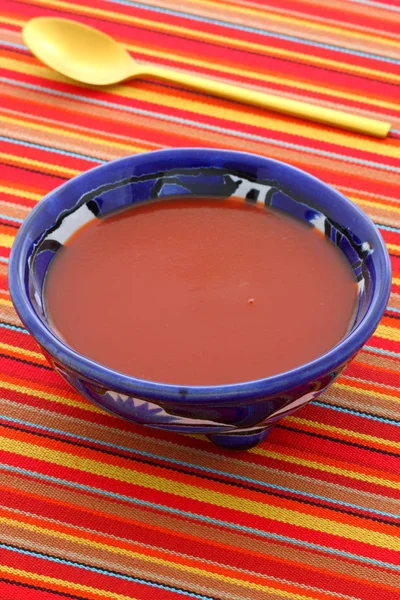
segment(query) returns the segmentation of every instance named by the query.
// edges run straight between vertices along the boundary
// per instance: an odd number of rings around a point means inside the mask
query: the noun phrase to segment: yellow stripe
[[[74,13],[80,12],[91,16],[96,15],[110,18],[114,21],[121,21],[149,28],[153,31],[165,31],[169,34],[174,33],[180,35],[184,35],[191,38],[217,43],[225,47],[228,39],[224,36],[204,32],[170,24],[123,14],[92,7],[83,6],[60,0],[53,2],[49,0],[36,0],[36,4],[40,4],[46,6],[60,8],[72,9]],[[262,44],[253,43],[231,37],[228,37],[229,46],[246,50],[250,50],[257,51],[265,55],[294,58],[303,61],[307,64],[313,64],[338,68],[341,72],[345,71],[367,75],[372,75],[380,79],[395,82],[400,81],[400,76],[393,73],[386,73],[382,71],[350,64],[343,62],[323,58],[310,54],[286,50]]]
[[[389,201],[390,202],[398,202],[398,198],[393,197],[391,196],[387,196],[381,193],[374,193],[363,190],[362,192],[362,196],[368,196],[374,198],[376,198]],[[335,184],[331,183],[329,184],[331,185],[344,193],[349,192],[353,193],[354,191],[356,194],[360,191],[353,188],[339,185],[335,186]]]
[[[327,472],[334,474],[340,475],[365,482],[372,483],[393,489],[398,490],[400,485],[398,481],[392,481],[379,477],[338,467],[335,466],[284,454],[266,449],[266,446],[262,447],[257,447],[247,451],[270,458],[307,467],[309,468]],[[335,522],[335,529],[338,535],[342,535],[337,528]],[[359,541],[366,541],[365,539]]]
[[[15,440],[2,437],[1,446],[3,450],[77,470],[147,488],[154,491],[163,492],[212,504],[221,507],[272,519],[277,521],[355,540],[394,550],[400,550],[400,538],[376,531],[370,531],[358,526],[336,522],[334,520],[301,513],[294,510],[272,506],[258,501],[237,497],[212,490],[206,491],[195,486],[178,481],[167,480],[163,478],[133,470],[110,463],[104,463],[88,458],[83,455],[78,458],[71,454],[44,447],[39,446],[18,440],[18,445]],[[369,481],[392,488],[397,489],[400,483],[356,472],[357,477],[363,481]]]
[[[388,38],[373,34],[366,33],[361,31],[352,31],[342,28],[313,22],[305,19],[301,19],[297,17],[293,18],[276,14],[264,9],[262,14],[266,16],[270,21],[274,20],[280,22],[292,22],[296,25],[302,23],[307,27],[341,34],[339,35],[354,37],[357,39],[364,39],[396,47],[400,45],[397,41]],[[248,8],[223,4],[224,10],[250,14],[254,13],[257,19],[260,17],[260,9],[253,10]],[[17,19],[1,16],[0,21],[7,24],[22,26],[26,23],[21,19]],[[206,2],[194,0],[194,4],[200,4],[209,5],[215,9],[215,1]],[[188,2],[193,4],[193,0],[186,0]]]
[[[0,342],[0,349],[9,350],[7,351],[17,352],[22,355],[38,359],[45,361],[44,355],[38,352],[32,351],[22,348],[8,344]]]
[[[88,400],[84,401],[73,400],[68,398],[32,388],[6,382],[0,380],[0,388],[6,389],[12,391],[16,391],[23,394],[27,394],[35,397],[56,402],[65,405],[80,408],[92,412],[104,414],[104,411],[91,404]]]
[[[379,325],[375,331],[374,335],[391,341],[398,342],[400,341],[400,329],[396,329],[396,328],[385,325]],[[396,280],[396,278],[393,278],[392,282],[398,285],[400,284],[400,280]]]
[[[400,448],[400,442],[396,442],[382,438],[360,433],[353,431],[313,421],[306,419],[293,416],[289,416],[284,420],[291,422],[310,426],[314,429],[319,429],[346,436],[365,441],[390,447],[395,449]]]
[[[341,383],[337,382],[333,387],[338,388],[351,392],[355,392],[358,394],[365,395],[370,397],[372,396],[377,398],[381,398],[387,400],[398,403],[400,403],[400,399],[398,397],[387,394],[373,390],[375,391],[371,391]]]
[[[23,190],[17,188],[13,188],[1,185],[0,186],[0,192],[1,192],[12,195],[19,196],[23,198],[34,200],[38,200],[42,198],[44,194],[40,194]],[[0,244],[1,246],[1,242],[0,240]]]
[[[367,383],[374,386],[398,392],[400,390],[396,387],[388,384],[377,383],[379,382],[361,380],[359,378],[349,375],[343,374],[339,377],[341,381],[346,380],[344,381],[354,382],[355,387],[361,381],[363,381],[364,384]],[[369,356],[361,350],[359,354],[355,358],[356,362],[361,362],[358,358]],[[363,364],[368,364],[368,361]]]
[[[360,205],[364,205],[368,207],[374,207],[380,210],[384,210],[396,212],[400,213],[400,206],[398,207],[391,205],[385,204],[384,201],[381,203],[371,201],[360,198],[353,196],[348,196],[351,200]]]
[[[28,158],[9,154],[0,152],[0,158],[24,165],[31,166],[35,166],[44,169],[48,169],[52,171],[58,171],[67,175],[73,176],[78,175],[81,171],[49,163],[44,163],[44,162]]]
[[[264,83],[269,82],[287,86],[292,88],[299,89],[299,93],[295,95],[304,100],[304,90],[340,98],[356,101],[360,103],[399,111],[399,105],[393,102],[389,102],[375,98],[370,98],[338,90],[312,84],[306,82],[277,77],[271,74],[254,72],[224,65],[220,65],[215,63],[211,65],[205,61],[197,59],[155,50],[141,46],[137,46],[130,44],[122,44],[127,49],[159,58],[165,58],[181,64],[187,64],[202,67],[223,73],[238,75],[252,78],[260,81]],[[55,79],[65,81],[61,76],[56,75]],[[386,115],[383,116],[387,119],[394,118]]]
[[[393,250],[395,252],[400,252],[400,245],[390,244],[392,243],[386,243],[386,245],[389,250]]]
[[[292,81],[290,79],[275,77],[268,74],[259,74],[250,72],[250,76],[264,82],[268,81],[286,85],[304,90],[314,91],[323,94],[327,94],[327,88],[322,86],[315,85],[304,82]],[[361,103],[369,104],[399,110],[398,104],[376,99],[368,99],[362,96],[359,96],[338,90],[328,89],[329,94],[338,97],[357,101]],[[180,56],[178,61],[181,62],[201,66],[211,67],[215,70],[245,75],[249,77],[249,71],[235,69],[231,69],[227,67],[223,68],[215,63],[211,65],[205,61],[190,59]],[[26,20],[16,19],[0,16],[0,22],[13,25],[23,26]],[[157,52],[146,48],[146,54],[157,56],[163,56],[173,60],[174,58],[170,53],[164,52]],[[126,15],[111,13],[113,15],[123,20],[130,20]],[[98,12],[98,10],[89,8],[85,12]],[[136,47],[126,44],[121,44],[128,48],[134,48]],[[345,64],[339,62],[339,67],[343,68]],[[221,38],[222,43],[226,43],[226,38]],[[260,50],[265,50],[266,47],[262,45]],[[233,42],[233,38],[230,38],[230,44]],[[74,4],[75,12],[78,7]],[[151,26],[154,22],[148,22]],[[108,13],[110,11],[99,11]],[[138,51],[142,52],[143,48]],[[308,55],[303,55],[307,58]]]
[[[239,119],[241,123],[285,133],[288,131],[288,125],[275,116],[267,116],[245,112],[239,109],[231,109],[193,100],[177,98],[166,95],[162,97],[162,106],[193,112],[195,115],[201,114],[235,122]],[[399,157],[399,148],[386,145],[367,139],[359,139],[355,136],[331,131],[329,135],[329,142],[349,148],[353,148],[376,153],[383,156]],[[133,98],[154,104],[160,101],[160,94],[143,89],[137,90],[129,86],[120,85],[115,88],[115,93],[122,97]],[[294,122],[290,124],[290,133],[306,138],[326,142],[327,136],[326,132],[305,124]]]
[[[238,120],[242,123],[258,127],[268,128],[280,132],[287,132],[287,124],[276,115],[270,117],[262,115],[243,112],[240,108],[234,109],[220,107],[199,101],[184,99],[142,89],[133,88],[127,85],[119,85],[109,90],[109,94],[138,100],[156,105],[161,104],[165,107],[189,111],[196,115],[200,114],[234,122]],[[367,139],[333,131],[329,133],[329,142],[337,145],[372,152],[384,156],[395,157],[399,155],[399,149],[394,147]],[[59,76],[52,71],[45,67],[27,64],[13,59],[0,58],[0,66],[14,71],[38,75],[49,80],[59,80]],[[315,128],[314,127],[300,123],[291,123],[291,133],[313,140],[326,141],[326,131]],[[72,134],[61,129],[55,129],[40,125],[29,124],[29,129],[41,129],[51,132],[57,131],[61,134],[93,141],[93,138],[79,134]],[[142,149],[124,144],[115,145],[135,151],[142,151]],[[112,146],[114,144],[104,141],[104,145]],[[19,120],[14,119],[13,121],[23,125]]]
[[[91,136],[65,130],[61,127],[58,128],[25,121],[18,119],[1,115],[0,116],[0,122],[15,124],[31,130],[45,131],[51,134],[56,132],[58,135],[75,139],[81,139],[88,142],[109,147],[122,148],[130,151],[134,153],[139,152],[143,152],[143,147],[139,147],[126,143],[113,142],[113,141],[96,138],[95,133]]]
[[[286,598],[295,598],[299,600],[313,600],[312,597],[285,591],[276,588],[229,576],[220,574],[215,572],[210,572],[200,568],[182,564],[153,556],[150,556],[115,546],[90,540],[73,535],[27,523],[17,521],[13,519],[0,516],[0,522],[18,528],[38,533],[42,535],[54,537],[72,542],[75,544],[85,545],[112,553],[130,557],[133,560],[137,560],[170,568],[224,582],[256,591],[266,592],[269,591]],[[293,588],[297,585],[293,583]]]
[[[400,43],[396,41],[376,35],[362,32],[363,31],[350,31],[344,28],[314,22],[304,18],[285,16],[266,10],[260,5],[260,9],[252,9],[248,7],[235,6],[218,1],[218,9],[219,13],[224,12],[225,14],[231,12],[236,12],[253,16],[259,21],[261,16],[269,19],[267,21],[276,21],[282,23],[294,24],[295,26],[302,25],[309,28],[339,34],[342,36],[354,37],[357,41],[361,39],[399,47]],[[215,1],[195,0],[185,0],[187,4],[191,4],[209,6],[215,9]],[[156,1],[152,3],[161,6]],[[228,21],[234,23],[237,21]]]
[[[14,240],[14,236],[11,236],[7,234],[4,234],[0,233],[0,246],[6,247],[7,248],[11,248]],[[1,185],[0,187],[0,191],[4,191]],[[9,301],[4,300],[4,303],[8,303]]]
[[[302,96],[301,91],[306,90],[322,94],[355,101],[361,103],[399,111],[399,105],[394,103],[373,98],[362,97],[349,93],[334,89],[323,87],[306,82],[277,77],[268,73],[261,73],[218,64],[215,63],[211,64],[201,60],[192,58],[187,58],[180,55],[173,55],[168,53],[130,44],[124,44],[125,48],[134,52],[141,53],[154,57],[167,59],[175,62],[202,67],[223,73],[225,73],[242,76],[258,80],[264,83],[269,82],[294,88],[301,90],[296,96],[304,101],[304,93]],[[310,98],[310,103],[314,100]],[[385,115],[385,118],[390,118]]]
[[[0,18],[0,22],[7,24],[20,26],[22,27],[25,23],[27,21],[20,19],[16,19],[7,17],[3,15],[1,15]]]
[[[12,302],[11,301],[6,299],[0,298],[0,304],[8,306],[12,306]],[[4,244],[1,244],[1,235],[3,234],[0,234],[0,245],[3,245],[4,247]],[[1,347],[1,343],[0,345]]]
[[[102,598],[108,598],[111,600],[138,600],[137,597],[123,595],[108,591],[103,589],[95,588],[81,584],[75,583],[69,580],[67,581],[53,577],[38,574],[38,573],[27,571],[3,565],[0,565],[0,573],[3,573],[26,579],[26,583],[39,582],[46,583],[57,587],[57,589],[62,588],[70,592],[71,590],[85,592],[100,596]]]

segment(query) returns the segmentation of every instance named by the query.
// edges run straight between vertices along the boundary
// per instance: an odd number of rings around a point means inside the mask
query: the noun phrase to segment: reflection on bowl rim
[[[211,400],[219,404],[232,399],[238,401],[250,398],[256,399],[275,394],[294,385],[302,385],[326,372],[334,370],[352,357],[372,334],[379,322],[388,300],[390,292],[391,276],[390,260],[384,241],[370,218],[350,200],[322,181],[302,170],[283,162],[249,153],[235,151],[199,148],[179,148],[146,152],[139,155],[160,158],[164,154],[192,152],[206,152],[210,154],[228,154],[233,157],[252,157],[282,166],[315,182],[350,208],[366,225],[370,229],[375,249],[382,251],[383,261],[383,271],[377,274],[376,288],[366,314],[350,333],[331,349],[317,358],[294,369],[265,378],[255,380],[223,385],[199,386],[173,384],[144,380],[120,373],[76,352],[54,335],[50,329],[39,319],[25,292],[25,264],[21,264],[21,256],[25,231],[29,230],[30,225],[56,194],[70,185],[72,180],[66,182],[45,196],[26,218],[17,236],[12,249],[9,265],[9,286],[13,302],[21,319],[33,336],[48,353],[64,364],[84,377],[97,381],[107,387],[120,389],[126,393],[167,401],[209,403]],[[75,184],[80,179],[95,175],[96,171],[106,169],[109,165],[122,166],[132,160],[135,156],[128,156],[94,168],[73,178]]]

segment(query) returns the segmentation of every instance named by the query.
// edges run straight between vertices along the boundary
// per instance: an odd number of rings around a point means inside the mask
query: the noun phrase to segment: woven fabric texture
[[[397,600],[400,593],[400,109],[400,0],[233,0],[141,0],[1,0],[0,5],[0,599],[5,600],[48,600],[59,598],[82,600],[185,600]],[[348,196],[374,219],[387,244],[393,264],[393,287],[389,306],[375,334],[329,392],[294,415],[283,419],[260,447],[241,453],[222,451],[200,436],[184,436],[142,428],[106,414],[72,391],[49,366],[13,310],[7,286],[8,255],[20,223],[46,193],[78,173],[118,157],[155,149],[184,146],[216,147],[243,150],[283,160],[311,172]],[[165,66],[364,115],[390,120],[394,126],[386,140],[379,140],[287,117],[144,78],[105,89],[94,89],[70,82],[41,64],[24,45],[20,30],[26,21],[41,14],[74,18],[110,33],[140,61]]]

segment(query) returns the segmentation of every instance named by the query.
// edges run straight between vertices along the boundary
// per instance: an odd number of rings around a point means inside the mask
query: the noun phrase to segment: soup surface
[[[185,385],[225,384],[262,378],[294,368],[328,351],[347,333],[356,304],[356,283],[348,263],[340,251],[311,226],[278,211],[247,204],[241,199],[178,198],[135,206],[110,216],[95,220],[78,230],[58,252],[49,269],[45,289],[46,309],[53,327],[69,346],[90,358],[120,372],[148,380]]]

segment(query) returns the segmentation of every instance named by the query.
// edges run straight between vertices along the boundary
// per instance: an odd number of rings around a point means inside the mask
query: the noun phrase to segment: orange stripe
[[[24,515],[18,515],[19,519],[17,521],[15,513],[11,513],[5,509],[0,509],[0,515],[15,521],[14,527],[18,528],[18,523],[29,524],[43,528],[50,532],[61,533],[77,537],[82,541],[89,541],[135,553],[139,553],[144,556],[157,558],[171,563],[172,568],[174,561],[178,565],[205,570],[204,561],[198,560],[194,557],[179,556],[179,564],[176,560],[176,554],[164,550],[160,550],[143,546],[134,542],[123,541],[97,533],[90,533],[81,529],[77,529],[60,523],[55,524],[36,517],[35,518]],[[299,591],[298,585],[281,582],[263,578],[255,573],[246,573],[231,569],[227,566],[207,563],[207,572],[214,573],[240,581],[249,581],[275,589],[281,589],[290,592],[294,592]],[[322,592],[317,594],[313,593],[313,598],[318,599],[327,598],[327,594]],[[81,545],[78,541],[78,547]]]
[[[380,324],[389,326],[395,329],[400,329],[400,319],[398,322],[397,318],[395,321],[393,317],[384,316],[381,320]],[[394,271],[392,271],[393,278],[394,277],[400,278],[400,272]]]
[[[368,441],[360,440],[360,439],[356,432],[346,429],[339,430],[335,430],[333,434],[336,440],[353,441],[359,444],[368,444],[368,448],[373,448],[386,450],[390,452],[394,452],[393,446],[389,443],[385,444],[385,441],[380,441],[372,439],[368,439]],[[331,434],[324,428],[323,423],[312,421],[305,422],[303,418],[300,424],[294,416],[293,423],[303,431],[323,433],[327,435]],[[362,527],[366,527],[364,523]],[[271,503],[270,499],[268,503]]]
[[[31,571],[27,571],[25,575],[23,572],[18,573],[14,568],[10,573],[8,565],[0,565],[0,574],[5,578],[20,583],[21,585],[26,584],[32,586],[37,586],[46,590],[53,590],[56,594],[62,592],[69,594],[76,597],[81,598],[83,593],[85,600],[111,599],[115,598],[103,585],[99,588],[96,587],[97,593],[90,590],[86,585],[83,592],[77,589],[75,583],[68,580],[62,580],[54,576],[55,582],[48,579],[40,579],[44,576],[40,573],[39,569],[35,572]],[[124,597],[124,600],[139,600],[130,595]],[[23,563],[21,563],[19,571],[23,571]]]
[[[30,192],[37,194],[46,194],[51,188],[48,184],[46,187],[42,186],[35,185],[31,185],[24,183],[21,179],[17,182],[7,180],[3,179],[0,179],[0,186],[4,186],[10,189],[10,191],[14,190]]]
[[[91,520],[95,515],[101,520],[114,520],[122,523],[126,523],[130,530],[134,530],[135,526],[143,526],[143,523],[134,519],[128,519],[118,515],[102,512],[95,508],[96,502],[93,503],[93,508],[87,508],[82,505],[78,505],[52,498],[47,496],[45,501],[56,506],[61,506],[69,510],[77,510],[80,512],[86,512]],[[358,577],[351,576],[345,573],[335,573],[325,568],[325,563],[322,561],[317,567],[311,564],[295,561],[289,558],[289,556],[284,558],[279,556],[271,555],[267,559],[282,564],[287,565],[290,570],[291,566],[296,567],[300,567],[305,570],[316,573],[320,576],[333,576],[342,578],[349,581],[361,581]],[[199,537],[189,534],[190,526],[186,532],[178,531],[173,531],[173,536],[179,539],[189,540],[196,543],[199,542],[221,549],[221,556],[223,556],[223,551],[232,551],[232,546],[226,544],[219,540],[218,541],[203,537],[199,541]],[[6,487],[0,485],[0,489],[14,493],[24,497],[44,499],[40,495],[24,490]],[[266,558],[265,554],[256,551],[241,547],[235,547],[236,551],[247,556],[264,559]],[[362,582],[373,588],[388,590],[394,589],[382,581],[377,582],[368,580]],[[165,534],[171,534],[171,530],[147,522],[145,527],[155,532],[159,532]]]
[[[343,474],[347,479],[351,479],[353,484],[356,484],[356,481],[352,479],[349,471],[354,470],[354,465],[340,460],[336,460],[330,455],[325,456],[320,454],[315,454],[305,449],[299,449],[293,446],[287,447],[276,444],[274,446],[268,445],[264,447],[251,449],[248,454],[256,453],[260,457],[264,454],[267,461],[271,460],[268,456],[269,450],[273,453],[279,452],[283,456],[287,456],[291,458],[291,463],[296,465],[295,461],[297,457],[300,461],[307,461],[319,465],[322,472],[325,466],[330,466],[348,472]],[[382,471],[375,468],[370,468],[365,464],[357,465],[357,474],[375,477],[382,477]],[[400,475],[385,472],[385,479],[394,483],[398,482],[400,487]],[[281,462],[282,459],[274,458],[273,460]]]
[[[33,381],[8,375],[9,374],[3,373],[0,381],[20,386],[26,389],[27,394],[31,388],[40,391],[46,392],[53,395],[56,395],[61,393],[63,397],[71,399],[83,399],[78,393],[74,391],[60,378],[60,387],[54,387],[47,384],[43,384],[38,381]]]
[[[372,371],[377,371],[396,375],[399,374],[399,370],[391,369],[382,366],[374,365],[373,366],[363,361],[361,356],[361,358],[356,358],[354,359],[354,363],[362,365],[367,371],[371,370]]]
[[[18,351],[18,349],[7,349],[6,353],[8,357],[12,357],[19,358],[26,361],[32,362],[39,365],[42,364],[47,366],[48,364],[45,358],[33,357],[28,356],[22,351]],[[0,354],[2,351],[1,346],[0,348]]]
[[[121,144],[125,141],[128,146],[130,142],[130,138],[127,136],[118,136],[108,132],[86,128],[50,119],[30,115],[27,117],[18,113],[12,114],[9,110],[0,110],[0,115],[2,114],[7,117],[17,118],[22,124],[29,127],[33,124],[45,125],[49,127],[54,127],[55,131],[60,132],[68,131],[69,132],[76,133],[85,132],[93,136],[93,142],[98,139],[106,141],[114,141]],[[141,140],[141,142],[145,148],[151,149],[153,145]]]
[[[389,394],[397,398],[400,398],[400,390],[392,388],[391,387],[389,391],[384,384],[378,384],[370,381],[366,382],[360,381],[354,379],[350,379],[352,380],[346,381],[346,385],[348,385],[356,389],[361,389],[373,392],[379,392]],[[343,376],[345,379],[346,375]]]
[[[322,471],[325,465],[335,466],[344,470],[353,469],[355,465],[342,461],[325,459],[319,455],[294,450],[290,448],[290,455],[292,458],[297,455],[303,460],[313,461],[319,465]],[[98,463],[110,466],[119,466],[127,468],[126,460],[116,456],[110,457],[104,455],[100,455],[94,451],[76,447],[74,450],[74,456],[93,459]],[[34,445],[60,452],[65,452],[65,443],[54,440],[39,439],[35,437],[34,441]],[[16,433],[11,430],[3,430],[2,435],[3,438],[17,440],[21,442],[33,443],[32,434],[20,432]],[[358,469],[358,475],[363,474],[371,476],[382,477],[382,471],[364,466]],[[389,481],[393,483],[400,482],[400,476],[390,472],[385,474],[385,480]],[[169,472],[168,475],[169,479],[186,483],[186,477],[179,474],[173,477]],[[166,475],[164,470],[157,474],[158,468],[152,468],[152,475],[164,480]],[[288,448],[277,445],[272,449],[279,452],[284,455],[288,453]],[[139,464],[135,464],[135,471],[147,474],[149,470]],[[248,493],[241,497],[247,498]],[[240,496],[236,490],[235,496]],[[70,467],[65,467],[68,471]],[[203,487],[196,483],[199,487]]]

